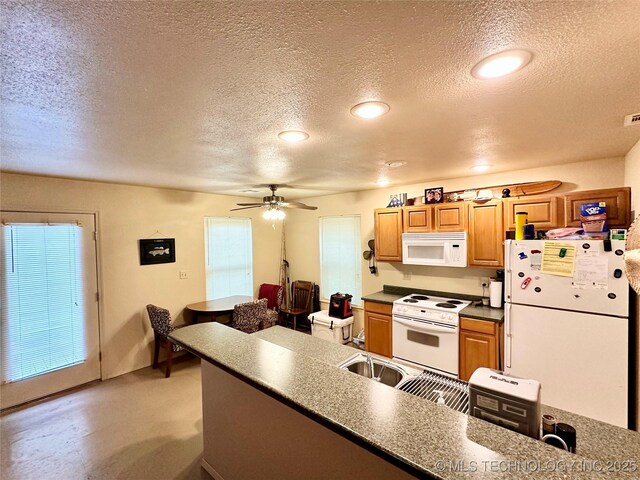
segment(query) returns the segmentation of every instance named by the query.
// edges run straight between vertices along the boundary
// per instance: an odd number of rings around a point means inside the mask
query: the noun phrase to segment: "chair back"
[[[263,298],[267,299],[267,309],[273,309],[278,310],[282,304],[283,300],[283,288],[281,285],[271,284],[261,284],[259,289],[259,293],[258,298],[263,300]]]
[[[263,298],[253,302],[249,302],[235,305],[231,325],[231,327],[246,333],[254,333],[260,329],[260,324],[266,319],[267,313],[267,300]]]
[[[146,306],[151,325],[155,333],[163,337],[167,336],[175,329],[171,323],[171,316],[169,310],[150,304]]]
[[[292,307],[304,309],[306,312],[310,312],[312,295],[313,283],[306,281],[295,281],[292,285],[293,294],[292,295]]]

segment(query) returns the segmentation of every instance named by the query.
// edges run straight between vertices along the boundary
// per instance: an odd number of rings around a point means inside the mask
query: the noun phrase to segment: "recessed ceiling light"
[[[389,180],[385,178],[380,178],[376,183],[378,186],[383,187],[388,186],[389,184]]]
[[[529,51],[523,50],[507,50],[487,57],[474,66],[471,72],[472,76],[479,79],[491,79],[504,76],[514,72],[524,67],[530,62],[532,55]]]
[[[387,162],[384,164],[386,167],[393,168],[397,168],[405,165],[408,163],[405,161],[396,161],[394,162]]]
[[[303,141],[309,139],[309,134],[303,131],[291,130],[287,131],[279,132],[278,137],[283,140],[291,143],[295,143]]]
[[[386,113],[390,110],[390,106],[384,102],[374,101],[369,101],[358,104],[351,108],[351,113],[355,116],[366,119],[371,119],[376,118]]]
[[[491,167],[491,165],[485,164],[479,164],[471,167],[471,169],[477,172],[483,172],[489,170]]]

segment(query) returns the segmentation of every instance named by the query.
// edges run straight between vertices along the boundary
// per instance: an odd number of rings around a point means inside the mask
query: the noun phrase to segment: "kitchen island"
[[[570,454],[535,440],[335,367],[358,351],[280,327],[274,327],[249,336],[219,324],[202,324],[174,331],[170,337],[203,360],[203,428],[204,442],[203,465],[215,478],[394,478],[412,477],[433,478],[511,478],[533,474],[537,478],[637,478],[640,458],[640,434],[548,407],[542,409],[578,429],[577,454]]]

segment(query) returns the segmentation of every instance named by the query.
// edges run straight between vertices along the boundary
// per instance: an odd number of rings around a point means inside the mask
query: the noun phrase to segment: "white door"
[[[627,428],[628,383],[628,319],[622,318],[556,310],[527,306],[505,304],[505,373],[537,380],[542,384],[542,403]]]
[[[16,405],[95,380],[100,378],[99,338],[96,254],[94,235],[96,218],[90,214],[61,214],[1,212],[2,224],[0,239],[0,259],[2,272],[0,287],[2,297],[0,337],[0,407],[5,408]]]

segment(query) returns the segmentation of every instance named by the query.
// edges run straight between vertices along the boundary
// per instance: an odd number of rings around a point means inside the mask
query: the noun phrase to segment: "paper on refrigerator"
[[[569,243],[550,241],[544,241],[543,245],[541,273],[569,277],[573,277],[576,257],[576,245],[573,243]]]
[[[608,273],[609,269],[608,258],[606,255],[602,255],[597,252],[593,252],[593,254],[578,255],[576,259],[574,278],[572,284],[573,288],[583,289],[587,288],[608,289]]]

